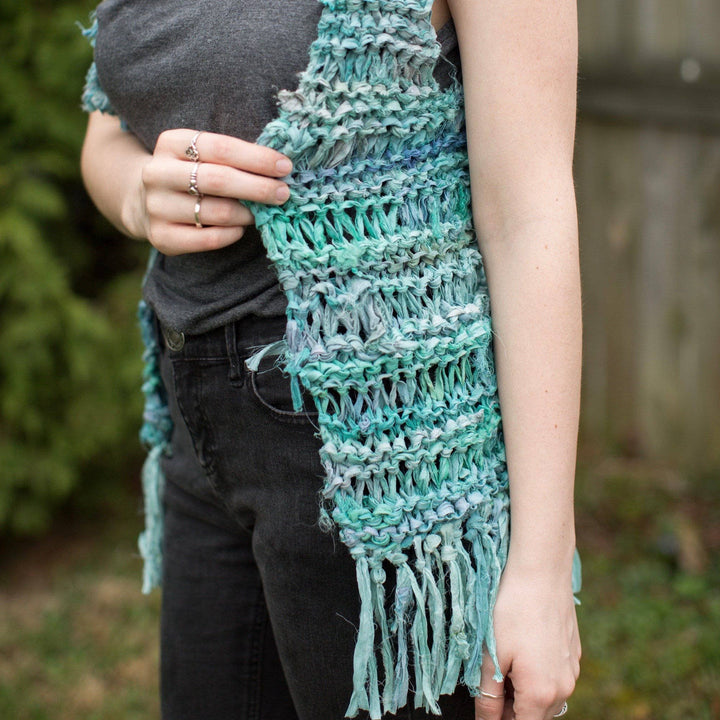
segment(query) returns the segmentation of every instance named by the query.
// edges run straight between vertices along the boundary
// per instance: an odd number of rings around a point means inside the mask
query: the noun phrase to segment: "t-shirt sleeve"
[[[92,112],[97,110],[112,115],[117,115],[117,114],[101,85],[98,76],[95,61],[93,60],[86,74],[84,89],[81,98],[82,108],[87,112]],[[98,21],[94,11],[90,14],[91,24],[88,28],[81,26],[81,32],[89,41],[91,46],[94,48],[98,29]]]

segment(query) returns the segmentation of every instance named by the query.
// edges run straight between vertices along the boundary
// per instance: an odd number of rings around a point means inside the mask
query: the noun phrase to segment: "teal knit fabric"
[[[301,385],[311,393],[319,414],[320,452],[325,474],[322,526],[335,526],[356,562],[361,609],[354,663],[354,690],[346,714],[351,717],[364,708],[374,719],[405,705],[412,687],[415,705],[439,714],[438,695],[453,692],[459,680],[474,692],[479,685],[483,643],[495,654],[491,617],[498,582],[506,559],[508,536],[508,483],[494,369],[488,292],[472,220],[462,87],[457,81],[442,92],[432,74],[440,48],[430,21],[432,0],[322,0],[324,7],[306,69],[296,91],[280,91],[278,117],[268,124],[258,140],[293,159],[290,200],[280,207],[249,203],[288,300],[288,320],[282,364],[291,377],[299,410]],[[387,564],[396,566],[395,596],[386,599],[384,584]]]
[[[324,529],[336,528],[356,563],[361,608],[354,660],[354,686],[346,717],[366,709],[374,720],[407,704],[412,690],[414,705],[439,715],[438,696],[453,692],[460,681],[477,695],[484,643],[496,661],[491,617],[498,584],[507,554],[509,526],[508,482],[494,368],[487,286],[472,222],[462,86],[456,81],[442,92],[432,74],[440,48],[430,21],[432,0],[320,0],[324,6],[307,64],[296,91],[280,91],[277,118],[268,124],[257,142],[279,150],[293,159],[289,200],[280,207],[248,203],[288,300],[286,337],[280,360],[291,379],[297,410],[301,407],[300,385],[309,391],[319,413],[320,452],[325,475],[320,524]],[[147,528],[141,539],[147,590],[159,581],[161,524],[159,456],[167,446],[170,432],[161,384],[157,382],[157,348],[147,308],[141,308],[146,344],[146,423],[143,434],[151,450],[145,469]],[[385,597],[385,571],[391,564],[397,573],[394,595]]]

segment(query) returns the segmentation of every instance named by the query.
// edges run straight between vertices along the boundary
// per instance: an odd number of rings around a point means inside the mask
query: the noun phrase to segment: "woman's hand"
[[[549,720],[562,709],[563,704],[573,692],[578,675],[581,651],[573,594],[569,577],[561,582],[554,578],[517,571],[508,564],[501,579],[494,614],[494,623],[498,661],[506,682],[493,681],[494,665],[486,653],[483,664],[482,691],[500,698],[481,695],[475,699],[476,720]]]
[[[253,214],[238,200],[247,200],[279,205],[289,198],[289,188],[280,178],[291,172],[292,164],[286,156],[269,148],[228,136],[202,132],[195,141],[200,161],[198,165],[185,154],[198,131],[188,129],[167,130],[160,135],[153,153],[149,153],[133,134],[122,130],[119,119],[96,111],[90,114],[81,163],[83,177],[89,193],[100,211],[122,232],[131,237],[148,240],[163,253],[171,255],[217,249],[237,241],[254,221]],[[189,192],[191,178],[195,180],[201,199]],[[203,227],[196,227],[195,210],[198,198],[200,202],[198,218]]]
[[[152,155],[142,169],[139,193],[140,219],[143,234],[162,254],[171,255],[217,249],[233,243],[242,237],[246,227],[254,222],[253,214],[237,200],[247,200],[278,205],[286,201],[290,195],[288,185],[277,178],[288,175],[293,165],[287,157],[272,149],[229,136],[202,132],[195,142],[199,159],[198,165],[187,157],[186,152],[196,134],[194,130],[174,129],[161,133]],[[190,181],[196,169],[196,185],[201,197],[189,193]],[[198,199],[201,205],[198,215],[202,228],[196,227],[195,210]]]

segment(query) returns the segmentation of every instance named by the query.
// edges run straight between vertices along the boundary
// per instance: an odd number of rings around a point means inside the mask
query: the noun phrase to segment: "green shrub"
[[[93,53],[75,24],[79,20],[86,22],[93,3],[17,2],[0,0],[0,42],[4,55],[0,71],[0,302],[0,531],[23,533],[42,531],[49,525],[54,510],[86,481],[110,486],[118,479],[118,458],[138,456],[137,428],[142,404],[138,388],[140,344],[134,324],[134,309],[138,296],[143,247],[122,238],[99,217],[83,190],[79,172],[79,156],[86,119],[80,107],[81,89]]]

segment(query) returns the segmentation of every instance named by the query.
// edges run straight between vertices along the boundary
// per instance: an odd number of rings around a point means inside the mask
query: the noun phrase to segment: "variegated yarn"
[[[306,68],[295,91],[280,91],[278,117],[267,125],[257,142],[283,152],[293,160],[290,199],[280,207],[248,203],[288,300],[286,342],[280,360],[291,377],[297,410],[301,408],[300,385],[309,391],[319,412],[325,507],[320,511],[323,527],[335,526],[356,562],[361,609],[354,661],[354,690],[346,713],[351,718],[364,708],[374,720],[407,704],[411,690],[413,703],[439,715],[438,698],[463,681],[474,695],[479,687],[483,644],[495,655],[491,618],[497,586],[506,559],[508,538],[508,486],[493,358],[489,302],[482,262],[472,224],[462,88],[457,80],[441,91],[432,73],[440,48],[430,21],[432,0],[322,0],[324,7]],[[156,387],[147,379],[151,426],[163,423]],[[150,584],[158,570],[150,525],[144,537]],[[386,598],[384,581],[390,564],[396,572],[395,594]]]
[[[415,704],[439,714],[438,695],[453,692],[460,679],[472,690],[479,686],[483,642],[494,651],[491,615],[497,584],[505,561],[508,536],[508,486],[493,363],[488,293],[472,223],[462,89],[457,81],[442,92],[432,74],[440,49],[430,22],[431,0],[326,0],[307,66],[295,91],[279,93],[279,116],[267,126],[258,140],[293,159],[290,200],[280,207],[250,204],[288,300],[288,319],[283,364],[295,383],[295,398],[299,410],[299,383],[311,393],[319,414],[326,510],[355,560],[362,606],[354,666],[354,689],[347,716],[365,708],[373,719],[404,706],[411,685]],[[386,600],[383,583],[388,562],[396,567],[395,596]]]

